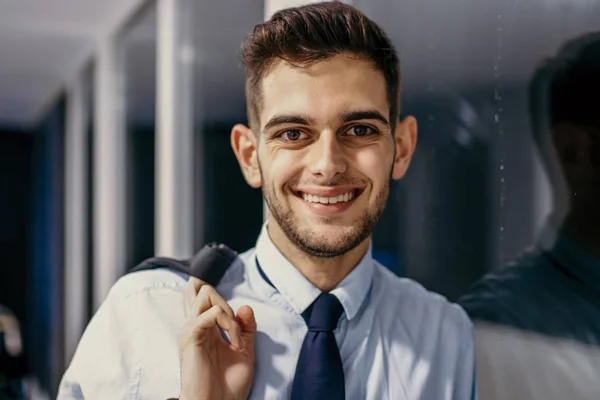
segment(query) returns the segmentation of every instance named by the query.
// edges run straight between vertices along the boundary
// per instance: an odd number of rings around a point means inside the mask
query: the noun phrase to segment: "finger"
[[[229,305],[216,291],[213,287],[207,284],[205,284],[200,287],[198,294],[195,299],[192,307],[192,311],[195,317],[196,316],[200,315],[208,310],[215,305],[220,307],[233,319],[235,315],[232,309]]]
[[[241,329],[237,321],[226,313],[220,306],[214,306],[196,318],[196,325],[194,328],[194,335],[202,335],[204,330],[216,327],[217,326],[226,331],[229,335],[232,345],[236,348],[242,350],[244,345],[241,336]]]
[[[253,310],[250,306],[244,305],[238,309],[237,316],[236,314],[236,319],[240,325],[241,331],[245,333],[256,333],[257,329],[257,326]]]
[[[190,277],[186,285],[185,286],[183,295],[184,299],[184,316],[186,317],[190,314],[194,304],[197,295],[199,290],[203,283],[202,281],[194,277]]]
[[[257,330],[257,326],[253,310],[250,306],[244,304],[238,311],[236,317],[237,322],[240,326],[242,341],[244,348],[246,348],[253,352],[255,339]]]

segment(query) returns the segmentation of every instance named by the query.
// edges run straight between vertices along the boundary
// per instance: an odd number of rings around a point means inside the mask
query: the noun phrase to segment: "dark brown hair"
[[[384,31],[377,25],[354,7],[337,1],[333,1],[286,9],[276,13],[266,22],[257,25],[242,44],[242,61],[246,68],[246,96],[248,120],[252,129],[257,129],[259,124],[258,118],[262,104],[260,85],[262,79],[276,62],[282,60],[299,67],[304,67],[340,54],[352,54],[372,62],[375,68],[384,75],[390,112],[390,123],[393,130],[399,117],[400,89],[399,61],[396,52]]]
[[[551,133],[553,128],[562,123],[567,123],[582,126],[600,127],[600,114],[596,99],[600,90],[600,32],[590,32],[566,42],[554,57],[545,60],[535,71],[529,85],[529,106],[534,142],[538,147],[542,159],[553,181],[559,179],[553,166],[553,138]]]
[[[600,115],[596,99],[600,90],[600,32],[591,32],[566,42],[560,49],[556,56],[545,60],[535,72],[530,82],[529,89],[529,101],[532,120],[534,137],[537,142],[547,140],[549,129],[561,123],[567,123],[600,127]]]

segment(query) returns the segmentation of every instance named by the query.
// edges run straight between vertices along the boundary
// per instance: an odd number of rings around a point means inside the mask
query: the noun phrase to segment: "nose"
[[[309,157],[309,169],[312,174],[323,178],[326,180],[334,178],[337,175],[345,172],[347,165],[344,157],[343,150],[338,142],[337,135],[333,132],[327,132],[321,134],[318,140],[311,145]]]

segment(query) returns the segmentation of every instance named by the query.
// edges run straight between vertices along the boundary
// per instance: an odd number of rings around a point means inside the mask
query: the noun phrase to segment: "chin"
[[[301,227],[302,229],[312,233],[312,235],[322,237],[325,239],[332,237],[343,237],[351,234],[358,222],[351,220],[347,221],[341,218],[321,217],[316,219],[311,223]]]
[[[303,236],[299,242],[296,242],[302,250],[311,255],[323,258],[331,258],[340,256],[345,254],[360,244],[360,241],[357,241],[356,235],[339,234],[339,231],[337,235],[332,235],[328,233],[318,234]]]
[[[300,230],[305,241],[308,242],[315,243],[315,245],[321,244],[326,245],[329,247],[338,245],[342,245],[352,238],[355,234],[353,226],[334,224],[314,224],[316,225],[307,226]]]

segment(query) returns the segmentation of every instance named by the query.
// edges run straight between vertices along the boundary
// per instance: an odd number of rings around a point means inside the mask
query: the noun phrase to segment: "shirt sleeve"
[[[136,310],[140,311],[138,303],[140,297],[127,294],[126,285],[122,279],[111,290],[107,298],[91,320],[82,337],[72,360],[60,383],[57,400],[83,399],[90,400],[99,399],[136,399],[141,371],[140,353],[135,339],[139,332],[139,327]]]
[[[459,400],[477,400],[477,384],[476,369],[475,350],[473,325],[466,315],[463,310],[464,319],[462,337],[461,355],[457,366],[456,371],[453,399]]]

